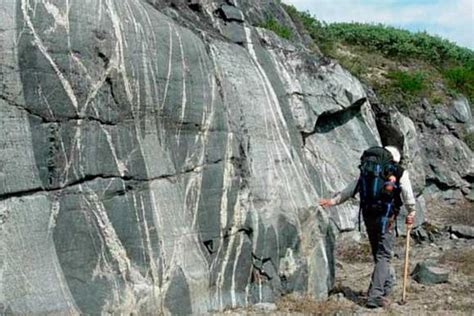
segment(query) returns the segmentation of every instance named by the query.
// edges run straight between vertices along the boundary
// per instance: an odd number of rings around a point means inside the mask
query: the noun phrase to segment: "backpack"
[[[370,147],[361,155],[360,172],[358,183],[358,190],[360,197],[360,209],[364,212],[364,216],[383,217],[383,222],[385,223],[391,215],[397,215],[398,210],[401,205],[400,192],[400,179],[403,173],[403,168],[397,163],[393,161],[392,155],[389,151],[382,147]],[[383,225],[383,230],[386,228],[384,223]],[[360,224],[360,213],[359,215],[359,226]]]

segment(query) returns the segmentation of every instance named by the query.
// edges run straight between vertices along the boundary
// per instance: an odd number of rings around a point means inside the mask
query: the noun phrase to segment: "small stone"
[[[450,232],[458,237],[463,238],[471,239],[474,238],[474,227],[469,226],[465,225],[452,225],[450,228]]]
[[[276,304],[272,303],[262,302],[263,303],[258,303],[254,305],[254,307],[255,309],[267,312],[276,311],[277,309],[277,308]]]
[[[451,302],[452,304],[454,300],[452,296],[449,296],[447,300],[447,302],[451,304]]]
[[[460,238],[458,237],[454,234],[450,234],[450,239],[456,240]]]
[[[468,194],[465,196],[469,201],[474,202],[474,190],[470,190],[469,194]]]
[[[219,11],[220,14],[222,18],[226,21],[230,21],[243,22],[244,20],[244,16],[241,10],[233,6],[227,5],[222,5]]]
[[[447,128],[451,131],[455,131],[457,128],[458,127],[454,124],[450,122],[446,124]]]
[[[418,242],[422,242],[428,240],[429,238],[429,236],[427,232],[424,228],[420,226],[421,227],[416,228],[412,233],[412,237],[414,237]]]
[[[466,187],[462,187],[461,190],[464,195],[469,195],[471,191],[470,187],[468,186],[464,186]]]
[[[461,97],[454,101],[453,112],[453,116],[460,122],[465,123],[469,121],[472,117],[472,114],[470,108],[469,102],[465,97]]]
[[[416,281],[423,284],[434,284],[443,283],[448,282],[449,270],[436,266],[436,262],[429,260],[422,262],[418,263],[414,270],[411,274]]]

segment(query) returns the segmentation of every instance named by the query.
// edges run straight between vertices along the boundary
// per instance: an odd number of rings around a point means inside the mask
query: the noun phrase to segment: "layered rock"
[[[1,243],[0,302],[6,311],[19,314],[44,313],[72,314],[129,313],[201,314],[231,307],[274,301],[280,294],[298,291],[325,298],[334,281],[334,242],[336,233],[356,228],[358,207],[356,201],[333,208],[329,214],[317,205],[319,198],[329,196],[357,177],[360,153],[367,147],[383,143],[402,147],[418,197],[420,224],[423,220],[425,181],[437,188],[468,191],[473,176],[472,152],[449,129],[449,125],[472,125],[472,117],[462,98],[450,112],[406,115],[390,110],[377,108],[377,124],[368,99],[377,104],[376,98],[367,95],[359,81],[337,64],[304,47],[305,37],[298,34],[286,12],[275,1],[165,1],[152,0],[58,1],[6,0],[0,15],[0,73],[4,81],[0,96],[0,233]],[[273,16],[295,31],[291,42],[255,25]]]
[[[380,142],[374,119],[361,84],[341,67],[248,22],[265,15],[268,6],[286,16],[276,3],[224,3],[209,1],[169,4],[165,1],[54,1],[6,0],[0,13],[1,69],[4,84],[0,100],[0,126],[2,154],[0,158],[1,265],[0,302],[7,311],[20,314],[43,313],[73,314],[132,313],[200,314],[229,307],[272,301],[281,293],[298,291],[324,298],[334,279],[334,234],[328,215],[316,205],[319,198],[339,189],[356,176],[358,158],[363,149]],[[352,226],[357,207],[347,206],[333,218],[340,229]]]

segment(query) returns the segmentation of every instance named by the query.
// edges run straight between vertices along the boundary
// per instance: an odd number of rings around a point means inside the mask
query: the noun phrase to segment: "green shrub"
[[[405,30],[381,24],[353,23],[335,23],[327,24],[318,20],[308,12],[301,12],[291,5],[283,5],[283,7],[296,24],[300,24],[307,30],[309,34],[318,45],[327,46],[332,43],[337,42],[364,47],[368,50],[378,52],[388,57],[409,58],[416,58],[440,65],[446,66],[452,63],[470,67],[474,66],[474,52],[467,48],[461,47],[449,41],[438,36],[431,35],[426,32],[419,32],[415,33]]]
[[[474,132],[471,132],[464,135],[464,141],[473,152],[474,150]]]
[[[274,32],[281,37],[286,39],[290,39],[292,36],[292,32],[290,28],[281,24],[276,20],[273,18],[271,18],[266,20],[263,24],[257,26],[265,28]]]
[[[299,32],[304,32],[310,35],[314,42],[326,56],[336,59],[353,74],[368,81],[380,91],[387,99],[397,104],[411,104],[420,96],[426,97],[434,103],[442,103],[447,101],[452,93],[463,93],[474,105],[474,51],[457,45],[438,36],[431,35],[426,32],[412,32],[380,24],[350,23],[334,23],[328,24],[317,19],[308,12],[300,12],[294,6],[281,4],[291,18]],[[378,76],[371,76],[371,68],[385,69],[398,68],[400,63],[407,65],[415,65],[424,72],[409,73],[401,71],[394,71],[388,74],[390,82],[376,80]],[[394,62],[388,68],[386,62],[377,62],[374,56]],[[340,47],[354,53],[354,55],[341,53]]]
[[[376,51],[380,52],[386,56],[404,58],[416,58],[430,62],[439,65],[446,65],[450,63],[455,63],[467,66],[474,64],[474,53],[472,50],[458,46],[451,42],[438,36],[434,36],[424,32],[419,32],[415,33],[405,30],[380,24],[348,23],[334,23],[326,26],[326,31],[330,37],[349,44],[362,46],[372,51]]]
[[[387,74],[387,77],[391,79],[394,86],[398,88],[403,92],[409,94],[414,95],[418,94],[425,89],[425,77],[424,73],[420,72],[416,72],[400,71],[392,71]]]
[[[353,75],[359,77],[363,76],[365,74],[367,67],[362,59],[358,57],[352,58],[344,56],[340,56],[338,59],[338,62]]]
[[[313,16],[308,11],[302,12],[297,10],[294,6],[290,5],[283,4],[283,7],[297,27],[300,29],[304,29],[324,53],[328,54],[334,46],[334,41],[330,34],[327,30],[327,23],[320,21]]]
[[[446,70],[443,75],[447,82],[449,87],[455,90],[456,92],[465,94],[466,96],[470,98],[471,102],[474,100],[474,67],[464,67],[458,66],[456,67],[452,67]]]

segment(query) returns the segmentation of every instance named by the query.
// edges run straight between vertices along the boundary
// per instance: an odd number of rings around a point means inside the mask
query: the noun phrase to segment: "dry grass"
[[[346,262],[359,262],[361,263],[372,262],[372,257],[370,245],[367,239],[362,242],[358,243],[338,243],[336,250],[336,259]]]
[[[450,219],[450,220],[452,224],[460,224],[474,226],[474,203],[468,202],[463,202],[452,209],[450,213],[445,215]]]
[[[444,252],[440,259],[440,263],[448,265],[452,267],[457,271],[465,275],[470,276],[474,276],[474,250],[467,248],[469,249],[454,249],[448,250]]]
[[[353,308],[350,303],[346,301],[344,302],[332,300],[318,301],[308,295],[298,295],[290,294],[282,297],[276,303],[279,311],[289,313],[300,313],[306,315],[332,315],[337,314],[343,311],[346,312],[350,311]]]
[[[446,203],[442,203],[439,201],[427,200],[427,219],[432,223],[447,225],[451,225],[458,224],[465,225],[474,226],[474,203],[467,201],[462,202],[454,205],[450,205]]]

